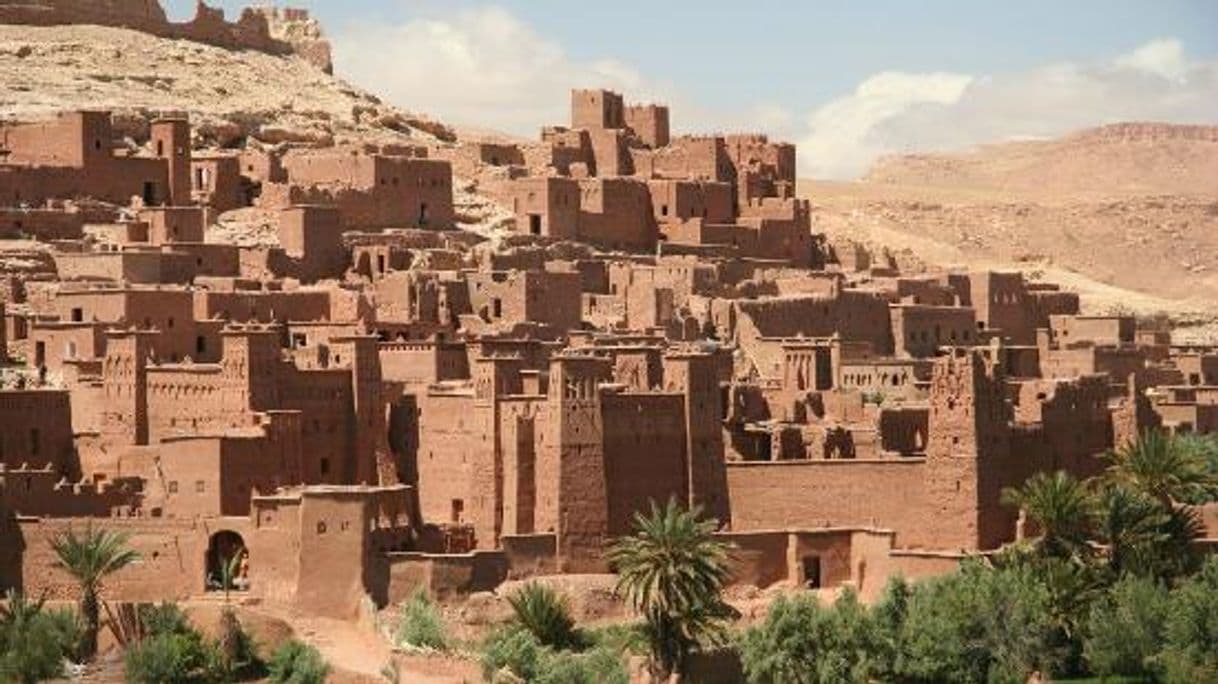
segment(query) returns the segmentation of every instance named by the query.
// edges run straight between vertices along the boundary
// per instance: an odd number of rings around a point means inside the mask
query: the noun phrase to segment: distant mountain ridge
[[[1124,122],[1086,129],[1055,139],[987,144],[963,153],[924,153],[892,156],[880,159],[864,177],[865,182],[889,185],[970,188],[1050,199],[1144,195],[1177,195],[1218,197],[1218,125],[1184,125],[1150,122]]]

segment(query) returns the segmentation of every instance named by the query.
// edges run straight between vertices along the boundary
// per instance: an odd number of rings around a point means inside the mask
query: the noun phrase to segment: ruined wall
[[[191,40],[230,49],[249,49],[280,55],[295,54],[327,72],[332,70],[330,47],[321,37],[319,28],[303,10],[262,8],[244,10],[237,22],[225,22],[222,10],[213,9],[201,3],[196,16],[191,22],[170,23],[158,0],[10,0],[0,3],[0,23],[46,26],[66,24],[93,24],[133,29],[166,38]]]

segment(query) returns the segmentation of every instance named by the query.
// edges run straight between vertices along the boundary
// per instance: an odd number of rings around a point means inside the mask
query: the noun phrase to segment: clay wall
[[[218,213],[222,213],[245,206],[247,202],[246,192],[241,179],[241,160],[237,155],[225,155],[193,156],[191,164],[192,197],[195,203],[208,207]]]
[[[492,445],[482,440],[483,436],[491,435],[490,416],[475,407],[472,393],[430,391],[418,395],[417,422],[420,447],[417,462],[419,500],[423,521],[429,523],[454,523],[469,522],[467,511],[473,507],[475,496],[492,496],[493,492],[476,492],[471,485],[474,460],[492,457]]]
[[[144,518],[111,518],[93,521],[95,528],[102,528],[130,535],[127,543],[142,559],[107,578],[103,599],[113,601],[139,601],[154,602],[182,600],[204,591],[205,562],[208,534],[215,522]],[[43,596],[51,600],[75,601],[80,595],[77,581],[57,566],[56,557],[50,545],[51,540],[70,529],[80,533],[87,521],[77,518],[22,520],[19,524],[23,552],[21,589],[28,595]]]
[[[926,459],[912,458],[896,460],[819,460],[763,462],[729,462],[726,467],[733,530],[738,531],[856,525],[885,527],[897,531],[897,543],[901,544],[905,536],[930,524],[923,512],[926,505],[922,488],[910,485],[921,480],[926,466]],[[875,491],[888,492],[882,497],[872,496]]]
[[[679,502],[688,500],[688,478],[685,452],[686,442],[684,396],[679,394],[606,393],[602,395],[601,408],[608,507],[608,533],[613,537],[631,532],[631,522],[635,513],[649,511],[652,504],[662,506],[671,498]]]
[[[472,593],[492,591],[507,578],[510,565],[504,553],[500,551],[476,551],[468,554],[429,554],[413,552],[388,554],[385,560],[388,565],[388,584],[385,596],[387,605],[397,605],[406,601],[417,591],[422,590],[429,596],[438,601],[446,601],[465,597]]]
[[[584,90],[572,89],[571,94],[571,127],[590,129],[623,129],[626,125],[623,99],[620,94],[606,90]]]
[[[927,358],[933,356],[941,346],[970,346],[975,343],[975,313],[971,308],[961,307],[918,305],[891,305],[890,310],[895,353],[898,357]]]
[[[463,379],[471,377],[465,345],[431,341],[381,343],[379,347],[383,379],[388,382],[401,382],[408,386],[424,386],[443,381]]]
[[[702,137],[682,136],[672,140],[669,145],[653,152],[646,152],[651,167],[641,163],[636,153],[635,167],[643,166],[638,171],[647,177],[683,180],[704,180],[724,182],[733,182],[737,179],[723,139],[716,137]]]
[[[57,209],[42,209],[18,207],[1,207],[0,212],[0,239],[34,239],[44,242],[59,240],[74,240],[82,237],[85,217],[82,213]],[[5,193],[0,189],[0,197],[5,197]],[[4,182],[0,179],[0,188]],[[5,174],[0,171],[0,178]]]
[[[1061,346],[1088,343],[1096,345],[1112,345],[1133,344],[1137,320],[1130,316],[1095,317],[1090,316],[1053,315],[1049,317],[1049,327],[1054,340]]]
[[[647,184],[651,197],[651,203],[654,217],[658,222],[682,221],[694,218],[700,218],[707,223],[730,223],[734,217],[734,211],[731,187],[728,183],[666,180],[649,180]]]
[[[0,390],[0,464],[16,469],[24,464],[34,467],[40,467],[49,464],[59,473],[71,476],[76,474],[72,435],[71,411],[68,391],[44,389]]]
[[[1188,354],[1176,356],[1173,360],[1174,365],[1183,374],[1186,384],[1191,386],[1206,385],[1218,385],[1218,355],[1206,354]]]
[[[47,466],[39,468],[0,469],[0,496],[8,507],[19,516],[42,517],[96,517],[107,518],[114,515],[129,516],[137,513],[142,503],[142,496],[138,482],[129,480],[96,483],[84,481],[78,482],[71,481],[63,474]]]
[[[329,291],[318,289],[291,291],[235,291],[195,290],[193,302],[195,320],[221,319],[238,322],[311,321],[330,320],[331,299]]]
[[[147,330],[159,331],[152,345],[157,358],[167,360],[179,360],[195,353],[194,317],[191,312],[191,293],[183,290],[152,288],[98,288],[94,289],[60,289],[52,303],[53,311],[64,322],[90,322],[111,323],[118,327],[134,326]]]
[[[565,239],[572,239],[577,236],[581,193],[579,185],[575,180],[556,177],[524,178],[503,182],[496,193],[502,196],[505,204],[510,205],[516,217],[516,228],[518,232],[541,236]]]
[[[104,325],[92,323],[45,323],[37,322],[30,326],[29,340],[34,353],[31,363],[36,366],[45,366],[50,373],[66,373],[65,364],[74,361],[94,361],[100,359],[104,353]]]
[[[635,179],[623,178],[596,178],[579,180],[581,193],[578,232],[579,240],[612,249],[649,250],[654,248],[659,232],[652,212],[650,195],[647,185]]]
[[[195,260],[191,255],[174,251],[149,251],[129,249],[121,251],[112,251],[85,253],[72,253],[60,252],[55,254],[57,269],[62,280],[108,280],[122,283],[155,285],[162,284],[189,284],[196,274]]]
[[[669,110],[667,106],[652,104],[632,105],[626,107],[624,111],[624,122],[645,145],[654,149],[666,146],[670,140],[670,131]]]

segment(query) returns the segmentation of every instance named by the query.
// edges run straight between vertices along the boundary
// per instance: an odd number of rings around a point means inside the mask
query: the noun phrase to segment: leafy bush
[[[194,631],[185,614],[177,604],[166,602],[152,606],[141,606],[139,616],[141,622],[147,635],[152,636],[168,634],[184,634]]]
[[[1135,677],[1151,677],[1155,672],[1155,660],[1163,638],[1169,598],[1167,589],[1153,579],[1128,576],[1118,581],[1092,606],[1087,627],[1088,634],[1084,648],[1085,657],[1094,674],[1104,677],[1116,675]]]
[[[396,636],[399,645],[417,648],[443,651],[448,649],[449,641],[446,627],[438,608],[422,589],[418,589],[401,608],[401,619]]]
[[[514,612],[514,619],[521,626],[533,634],[541,644],[557,649],[577,649],[583,646],[584,638],[576,627],[566,602],[558,593],[548,586],[532,581],[506,597]]]
[[[625,684],[630,680],[619,653],[605,646],[598,646],[581,653],[554,650],[545,646],[528,630],[518,625],[512,625],[494,632],[484,644],[480,658],[485,679],[491,682],[496,674],[505,670],[526,681],[537,684]]]
[[[323,684],[330,669],[317,649],[299,641],[293,640],[285,643],[274,652],[268,665],[269,680],[276,684]]]
[[[0,609],[0,681],[28,684],[62,676],[66,657],[73,651],[81,636],[81,629],[74,613],[66,610],[44,610],[41,601],[32,602],[17,594],[9,594],[9,606]]]
[[[158,634],[143,641],[128,650],[125,659],[125,670],[127,681],[136,684],[206,684],[223,678],[223,658],[217,647],[205,641],[201,635],[191,629],[185,632],[173,632]]]
[[[1189,682],[1218,681],[1218,557],[1211,557],[1196,576],[1183,583],[1173,592],[1166,621],[1166,642],[1160,656],[1168,682]]]
[[[991,569],[978,562],[966,562],[958,573],[933,579],[916,586],[909,597],[906,617],[900,633],[901,653],[897,665],[898,675],[920,681],[982,682],[1025,682],[1033,672],[1052,673],[1059,670],[1063,656],[1057,644],[1057,633],[1051,611],[1051,596],[1045,585],[1026,567]]]
[[[749,681],[761,684],[804,683],[867,682],[889,669],[884,659],[886,651],[879,624],[851,591],[846,591],[833,607],[825,608],[813,594],[802,594],[792,597],[781,597],[772,605],[764,622],[745,632],[740,642],[741,661]]]
[[[480,658],[484,676],[487,681],[491,681],[497,672],[507,669],[517,676],[527,681],[535,680],[541,668],[544,648],[534,635],[516,624],[494,631],[484,642]]]

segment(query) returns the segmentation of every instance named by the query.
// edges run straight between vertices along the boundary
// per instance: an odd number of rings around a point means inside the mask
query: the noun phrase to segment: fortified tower
[[[539,531],[553,531],[556,537],[559,572],[591,572],[605,570],[603,555],[608,529],[608,508],[604,461],[603,430],[598,385],[612,379],[612,367],[607,359],[563,353],[551,359],[547,405],[549,413],[536,474],[538,497],[536,526]]]
[[[222,343],[221,369],[223,388],[222,394],[225,412],[231,414],[231,421],[244,422],[243,417],[252,412],[264,411],[279,408],[280,331],[278,326],[250,324],[246,325],[231,325],[221,331]]]
[[[158,330],[107,330],[106,351],[102,369],[103,394],[105,401],[101,414],[101,433],[130,445],[146,445],[148,441],[147,366],[152,355]]]
[[[725,414],[719,383],[716,357],[710,353],[671,353],[664,358],[664,373],[666,390],[683,392],[685,407],[686,463],[690,506],[701,506],[705,517],[714,518],[725,525],[730,523],[730,507],[728,503],[722,422]]]
[[[523,359],[515,356],[485,356],[476,359],[471,370],[475,393],[474,414],[468,418],[474,421],[474,429],[488,436],[489,448],[479,449],[469,454],[471,486],[473,500],[467,503],[470,519],[474,521],[477,548],[496,548],[504,528],[507,483],[505,478],[509,469],[513,474],[520,472],[519,463],[510,469],[505,467],[504,438],[498,397],[522,393],[520,372],[523,367]],[[514,481],[512,488],[513,492],[520,488],[519,483]],[[531,462],[527,471],[532,474]],[[513,523],[511,532],[517,528]]]
[[[183,118],[167,118],[153,121],[150,128],[150,135],[152,146],[157,157],[167,160],[168,172],[168,195],[166,203],[171,206],[187,206],[192,204],[191,164],[192,158],[189,121]]]
[[[1000,498],[1004,469],[1010,467],[1010,414],[1000,369],[989,364],[981,350],[955,349],[950,355],[936,360],[931,380],[925,491],[927,518],[922,534],[911,541],[912,545],[957,550],[993,549],[1009,539],[1013,531],[1014,513],[1001,505]]]
[[[352,378],[352,418],[349,422],[352,432],[350,437],[353,453],[344,465],[343,481],[350,484],[389,485],[398,483],[397,467],[389,447],[384,403],[381,395],[382,375],[377,337],[370,335],[354,335],[332,338],[329,343],[331,367],[350,369]]]

